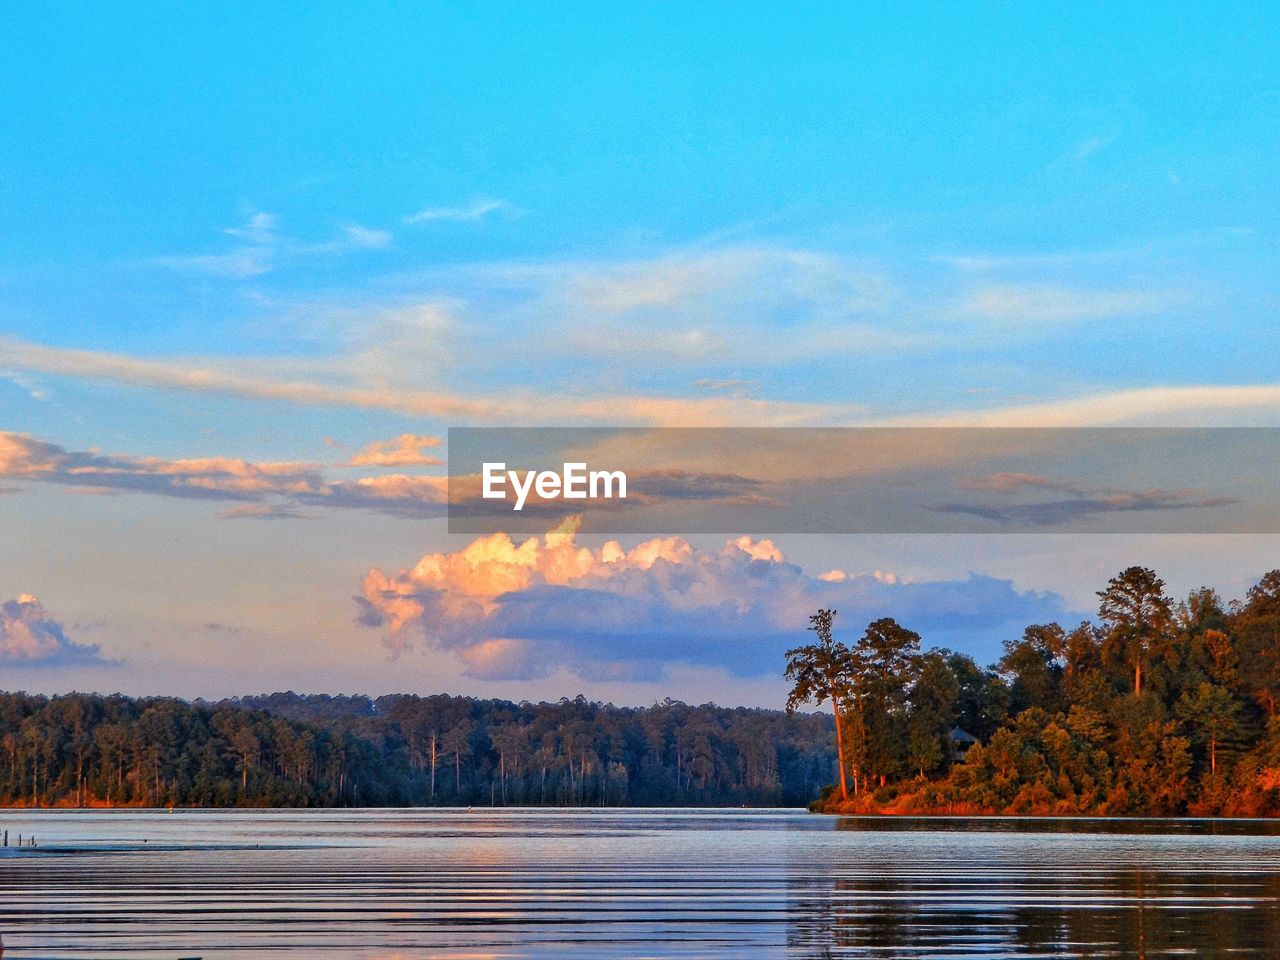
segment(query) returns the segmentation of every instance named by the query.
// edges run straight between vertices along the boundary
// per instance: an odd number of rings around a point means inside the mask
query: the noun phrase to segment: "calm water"
[[[589,957],[717,958],[1274,957],[1280,955],[1280,836],[1276,824],[1255,822],[839,820],[790,811],[379,811],[0,812],[0,828],[37,837],[39,848],[0,856],[0,922],[9,960],[25,958],[364,958],[382,960]]]

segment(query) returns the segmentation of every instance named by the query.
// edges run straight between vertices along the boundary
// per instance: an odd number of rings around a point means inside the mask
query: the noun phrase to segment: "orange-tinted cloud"
[[[673,663],[716,666],[744,676],[776,672],[784,650],[803,637],[808,613],[820,607],[837,607],[854,630],[883,615],[900,615],[915,629],[934,630],[936,641],[949,641],[958,635],[988,640],[1022,620],[1044,622],[1061,615],[1061,602],[1056,596],[1017,592],[1009,582],[975,575],[961,581],[909,582],[883,573],[814,577],[789,562],[774,542],[744,536],[730,540],[718,551],[699,549],[680,537],[656,537],[628,548],[613,540],[593,549],[577,542],[578,518],[570,518],[544,536],[517,541],[504,532],[480,537],[458,551],[425,554],[414,567],[395,572],[373,569],[365,575],[358,598],[359,622],[382,629],[383,641],[395,657],[421,646],[455,653],[470,675],[486,679],[532,678],[565,668],[585,679],[659,679]]]
[[[397,474],[338,481],[327,479],[319,465],[299,462],[255,462],[225,457],[171,459],[67,450],[62,446],[17,433],[0,432],[0,476],[62,485],[80,492],[133,492],[172,497],[218,501],[236,501],[259,506],[253,510],[235,509],[222,514],[228,518],[274,518],[296,514],[295,506],[368,509],[403,516],[426,517],[443,515],[447,499],[447,479],[443,477],[410,476]]]
[[[396,467],[411,466],[435,466],[443,464],[443,459],[424,453],[426,449],[438,447],[442,444],[441,438],[407,433],[390,440],[371,443],[351,458],[348,465],[357,466]]]

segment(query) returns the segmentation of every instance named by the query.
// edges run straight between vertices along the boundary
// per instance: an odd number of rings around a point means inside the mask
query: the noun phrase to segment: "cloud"
[[[347,225],[332,239],[316,242],[303,242],[280,233],[278,218],[273,214],[259,211],[250,215],[238,226],[223,229],[222,233],[241,242],[240,246],[223,252],[161,257],[152,261],[158,265],[178,270],[207,273],[211,275],[243,279],[269,273],[283,262],[315,256],[333,255],[366,250],[381,250],[390,247],[393,239],[389,232],[356,225]]]
[[[427,208],[405,217],[403,223],[414,224],[428,222],[472,222],[481,220],[490,214],[507,208],[508,204],[501,200],[489,199],[480,199],[468,205],[456,207]]]
[[[97,645],[76,644],[67,636],[61,623],[51,617],[37,598],[27,593],[0,605],[0,664],[12,667],[64,667],[108,664]]]
[[[863,408],[853,405],[759,400],[733,395],[696,398],[626,394],[586,397],[542,392],[494,396],[472,391],[452,393],[389,387],[350,387],[299,380],[274,379],[232,369],[220,364],[172,360],[151,360],[113,353],[50,347],[0,335],[0,352],[6,367],[114,382],[122,385],[234,396],[315,406],[353,407],[474,422],[513,424],[577,422],[666,426],[705,426],[728,425],[784,426],[846,421]]]
[[[217,515],[219,519],[225,520],[248,519],[307,519],[306,515],[289,506],[277,504],[266,504],[254,503],[238,506],[221,512]]]
[[[583,678],[659,679],[675,664],[722,667],[739,676],[766,675],[777,671],[784,650],[804,637],[808,614],[818,607],[839,608],[844,629],[854,631],[878,616],[895,615],[936,643],[993,642],[1020,622],[1043,622],[1063,615],[1062,603],[1056,595],[1018,592],[1009,581],[974,575],[957,581],[905,582],[889,575],[810,576],[787,560],[774,542],[739,536],[717,551],[701,550],[679,537],[658,537],[627,548],[612,540],[595,550],[576,543],[577,520],[573,517],[543,537],[517,542],[503,532],[479,538],[458,552],[425,554],[413,568],[390,573],[374,568],[365,577],[356,600],[358,623],[382,629],[384,643],[395,657],[420,646],[449,651],[475,676],[491,679],[530,678],[564,667]]]
[[[330,240],[311,244],[289,245],[281,251],[292,256],[336,254],[365,250],[382,250],[391,247],[393,236],[389,232],[356,225],[348,225],[342,229],[338,236]]]
[[[280,242],[275,215],[260,211],[249,215],[240,226],[223,229],[223,233],[242,242],[241,246],[225,252],[194,255],[160,257],[153,261],[158,265],[178,270],[208,273],[217,276],[246,278],[263,274],[273,269]]]
[[[847,425],[872,418],[861,395],[901,404],[902,396],[842,362],[883,355],[898,369],[912,350],[930,370],[951,345],[963,353],[1007,351],[1009,330],[1017,326],[1027,338],[1046,335],[1043,324],[1139,320],[1187,299],[1159,281],[1144,282],[1140,264],[1221,237],[1159,238],[1146,247],[1111,251],[1070,253],[1027,258],[932,258],[902,267],[916,270],[910,281],[865,258],[776,245],[691,246],[636,258],[449,264],[387,279],[374,302],[296,304],[295,311],[318,343],[329,343],[282,373],[277,357],[142,357],[49,347],[11,339],[0,342],[1,365],[17,370],[105,380],[128,386],[222,394],[283,403],[370,409],[470,423],[606,423],[660,425]],[[239,243],[236,250],[211,252],[225,270],[251,272],[280,264],[290,251],[382,246],[392,242],[386,232],[350,226],[334,241],[307,244],[288,239],[271,216],[255,213],[223,239]],[[737,380],[752,378],[765,385],[782,383],[771,371],[802,377],[805,389],[792,400],[761,399]],[[1012,282],[991,284],[957,269],[1001,270]],[[944,409],[936,417],[1005,418],[1004,409],[961,413]],[[1276,384],[1212,389],[1273,390],[1264,404],[1276,410]],[[1220,411],[1219,399],[1200,393],[1208,416]],[[1211,389],[1183,384],[1166,388],[1179,391]]]
[[[998,284],[980,288],[960,305],[961,315],[1006,323],[1033,323],[1093,320],[1149,314],[1161,310],[1172,300],[1169,296],[1146,291],[1124,290],[1096,290],[1047,286]]]
[[[1007,505],[991,505],[951,503],[934,508],[940,512],[972,515],[1009,525],[1055,526],[1095,516],[1123,512],[1142,512],[1198,509],[1237,504],[1239,500],[1231,497],[1211,496],[1195,491],[1157,489],[1145,491],[1114,491],[1091,496],[1082,495],[1074,499]]]
[[[955,484],[959,489],[975,491],[1005,493],[1013,492],[1026,488],[1032,488],[1082,494],[1083,490],[1075,484],[1036,474],[1021,472],[1000,472],[989,475],[962,479]]]
[[[424,449],[440,447],[442,440],[438,437],[405,433],[391,440],[372,443],[352,457],[348,463],[353,466],[378,466],[385,467],[408,466],[436,466],[444,463],[441,459],[424,453]]]
[[[851,258],[791,249],[767,247],[735,247],[709,251],[693,250],[650,259],[537,266],[506,270],[505,283],[524,287],[529,303],[521,306],[543,317],[557,344],[569,339],[580,355],[619,360],[660,355],[672,362],[706,369],[705,364],[774,366],[811,360],[816,348],[827,354],[864,355],[919,346],[924,341],[899,320],[888,322],[896,292],[886,276]]]
[[[58,484],[84,492],[133,492],[188,499],[242,502],[242,506],[221,513],[222,519],[291,519],[299,517],[296,506],[311,506],[371,510],[407,517],[441,517],[447,502],[447,478],[393,475],[336,481],[325,477],[319,465],[293,462],[253,462],[227,457],[172,459],[68,450],[62,446],[22,434],[0,431],[0,477],[20,477],[31,481]]]
[[[272,214],[260,211],[249,215],[241,226],[223,229],[224,234],[244,240],[249,243],[260,246],[272,245],[278,238],[277,232],[278,218]]]
[[[1078,163],[1082,163],[1092,156],[1114,143],[1117,138],[1113,135],[1108,136],[1095,136],[1087,138],[1078,143],[1071,152],[1071,158]]]
[[[1241,503],[1237,498],[1207,495],[1204,491],[1151,489],[1142,491],[1102,488],[1092,489],[1082,484],[1027,472],[999,472],[983,476],[962,478],[954,485],[962,490],[1010,496],[1027,491],[1044,491],[1065,494],[1071,499],[1027,503],[983,504],[950,503],[934,508],[940,512],[965,514],[982,517],[999,523],[1020,526],[1051,526],[1111,513],[1201,509]]]
[[[1055,427],[1169,423],[1178,426],[1228,425],[1240,422],[1240,414],[1246,414],[1250,420],[1261,414],[1280,413],[1280,384],[1251,385],[1149,387],[1096,393],[1038,403],[979,410],[953,411],[897,417],[878,421],[883,426]]]

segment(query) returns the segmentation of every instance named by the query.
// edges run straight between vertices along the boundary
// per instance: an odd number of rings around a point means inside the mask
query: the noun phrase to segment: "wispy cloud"
[[[1203,509],[1240,503],[1235,497],[1207,496],[1202,492],[1179,490],[1147,490],[1143,491],[1116,491],[1062,500],[1001,505],[954,503],[945,504],[935,508],[940,512],[972,515],[1009,526],[1056,526],[1097,516],[1116,513]]]
[[[504,201],[495,199],[479,199],[469,204],[452,207],[440,207],[426,208],[404,218],[403,223],[410,224],[445,221],[450,222],[469,222],[478,221],[493,213],[507,208],[508,204]]]
[[[406,517],[441,517],[447,498],[447,478],[395,475],[331,481],[317,464],[290,462],[254,462],[225,457],[171,459],[68,450],[62,446],[18,433],[0,432],[0,477],[18,477],[32,482],[59,484],[73,491],[135,493],[184,499],[241,503],[221,515],[225,519],[294,519],[302,506],[347,509],[365,509]]]
[[[388,249],[394,240],[391,233],[358,225],[347,225],[335,236],[326,240],[307,242],[281,233],[277,216],[264,212],[257,212],[248,216],[241,225],[225,229],[221,232],[241,242],[239,247],[217,252],[159,257],[153,261],[158,265],[178,270],[207,273],[212,275],[244,279],[269,273],[284,262],[318,256],[327,256],[359,251]]]
[[[963,478],[955,484],[959,489],[985,492],[1010,493],[1028,488],[1039,489],[1078,494],[1083,493],[1082,488],[1073,483],[1041,475],[1022,472],[1000,472],[979,477]]]
[[[261,520],[282,519],[287,520],[306,519],[307,515],[289,506],[280,504],[272,504],[252,503],[235,507],[221,512],[217,515],[219,519],[226,520],[249,519]]]
[[[454,393],[384,386],[346,386],[303,380],[276,379],[230,368],[228,362],[155,360],[105,352],[50,347],[9,337],[0,337],[0,356],[7,367],[101,380],[132,386],[226,395],[315,406],[353,407],[474,422],[529,423],[562,422],[567,419],[596,423],[677,426],[740,425],[791,425],[847,422],[863,408],[853,405],[775,401],[731,395],[692,398],[636,394],[608,394],[591,397],[531,392],[489,395],[473,390]]]
[[[1280,384],[1258,384],[1254,385],[1152,387],[1100,392],[1030,404],[1013,405],[979,410],[943,411],[890,418],[879,421],[880,426],[901,426],[1060,427],[1159,424],[1183,426],[1229,425],[1256,422],[1260,416],[1274,417],[1280,413]]]
[[[1091,157],[1113,144],[1117,138],[1113,135],[1101,135],[1088,137],[1079,142],[1070,152],[1071,158],[1078,163],[1083,163]]]
[[[1154,313],[1168,306],[1174,298],[1167,294],[1137,290],[1100,290],[1030,285],[1012,285],[1002,284],[983,287],[973,292],[960,306],[960,313],[965,316],[1004,323],[1027,324],[1105,319]]]
[[[1170,489],[1131,490],[1099,488],[1038,474],[1019,472],[1000,472],[982,476],[962,478],[954,484],[961,490],[986,493],[1009,497],[1030,491],[1043,491],[1066,494],[1069,499],[1033,502],[999,503],[948,503],[936,508],[940,512],[966,514],[985,518],[1006,525],[1054,526],[1104,514],[1211,508],[1240,503],[1237,498],[1211,495],[1202,490]]]

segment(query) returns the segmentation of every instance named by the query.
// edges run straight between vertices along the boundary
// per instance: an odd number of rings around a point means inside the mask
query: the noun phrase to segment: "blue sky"
[[[379,628],[355,624],[351,597],[369,570],[409,570],[424,555],[461,548],[434,518],[379,510],[362,478],[439,475],[429,464],[351,465],[366,445],[469,423],[826,424],[898,422],[1278,424],[1276,305],[1280,38],[1274,5],[781,5],[555,5],[224,5],[214,8],[127,4],[110,8],[12,5],[0,13],[0,94],[6,131],[0,167],[0,428],[64,451],[11,445],[0,498],[0,603],[35,594],[72,643],[99,647],[116,665],[24,669],[13,685],[219,692],[276,686],[459,689],[526,696],[586,692],[640,701],[655,693],[772,703],[778,684],[707,671],[715,650],[652,680],[481,670],[429,642],[391,662]],[[1153,562],[1180,591],[1214,578],[1229,593],[1276,564],[1272,538],[1174,541],[1065,537],[1028,540],[799,538],[778,547],[813,578],[828,568],[946,583],[989,574],[1021,594],[1061,593],[1045,610],[1089,613],[1091,591],[1128,560]],[[306,522],[269,517],[249,488],[281,483],[282,463],[309,465],[287,476],[346,509],[300,508]],[[48,479],[92,450],[132,477],[129,492]],[[173,461],[215,458],[220,499],[193,499],[213,470]],[[970,641],[989,654],[1008,627],[996,614]],[[427,497],[421,479],[395,496]]]

